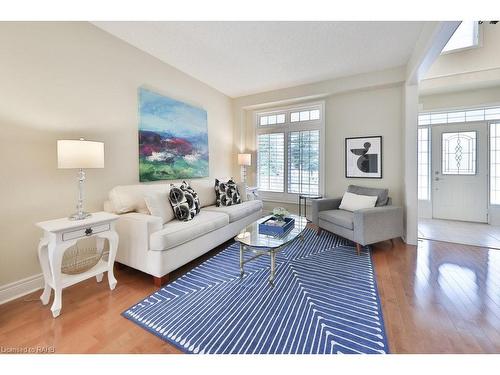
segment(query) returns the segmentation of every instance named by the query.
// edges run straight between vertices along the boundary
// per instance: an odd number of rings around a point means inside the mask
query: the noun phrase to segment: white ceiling
[[[231,97],[236,97],[313,82],[402,66],[408,62],[423,26],[424,22],[166,22],[130,22],[106,21],[93,24],[127,42],[207,84]]]

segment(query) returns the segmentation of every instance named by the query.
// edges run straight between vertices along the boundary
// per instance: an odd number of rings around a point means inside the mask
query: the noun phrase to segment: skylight
[[[479,37],[478,38],[479,25],[478,21],[462,21],[462,22],[457,29],[443,49],[441,53],[449,52],[466,48],[476,47],[478,45]]]

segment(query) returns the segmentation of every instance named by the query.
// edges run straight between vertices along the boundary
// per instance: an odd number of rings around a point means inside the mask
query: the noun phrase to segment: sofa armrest
[[[318,216],[320,211],[330,210],[337,209],[340,205],[342,198],[321,198],[317,199],[311,199],[311,206],[312,210],[311,217],[313,223],[318,227],[319,221]]]
[[[134,249],[149,250],[149,239],[151,234],[162,229],[163,227],[163,219],[160,217],[140,213],[132,212],[131,213],[121,214],[117,222],[116,227],[118,233],[120,237],[120,247],[125,247],[129,251],[134,251]]]
[[[354,241],[362,245],[372,244],[377,242],[399,237],[403,236],[403,211],[402,207],[394,206],[379,206],[381,207],[376,207],[354,211]]]

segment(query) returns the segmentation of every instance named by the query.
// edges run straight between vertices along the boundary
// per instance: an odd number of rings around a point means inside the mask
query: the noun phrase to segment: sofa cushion
[[[207,206],[216,205],[216,196],[214,186],[214,180],[197,179],[195,180],[190,180],[190,185],[196,192],[200,201],[200,207],[202,208]]]
[[[205,210],[201,210],[199,214],[195,216],[192,220],[186,221],[181,221],[173,220],[165,224],[161,230],[151,234],[150,239],[150,246],[151,250],[167,250],[175,247],[215,230],[223,227],[229,224],[229,219],[228,215],[221,213]]]
[[[244,202],[249,200],[249,198],[247,194],[247,184],[243,182],[237,182],[237,187],[240,194],[241,202]]]
[[[219,206],[221,207],[211,206],[206,207],[202,210],[223,213],[229,216],[229,222],[233,222],[259,211],[262,209],[263,205],[261,200],[252,200],[250,201],[246,201],[239,204],[234,205],[230,206]]]
[[[114,187],[109,193],[109,198],[116,213],[123,213],[135,211],[142,213],[149,213],[144,198],[145,195],[155,193],[168,193],[170,189],[169,184],[142,184],[138,185],[123,185]]]
[[[353,218],[354,216],[353,212],[346,211],[344,210],[337,209],[333,210],[320,211],[318,215],[319,219],[323,220],[342,227],[347,229],[354,230]]]
[[[378,196],[376,206],[383,206],[387,205],[388,201],[388,189],[376,188],[363,187],[355,185],[349,185],[347,191],[354,194],[370,196]]]
[[[154,193],[146,194],[144,197],[145,202],[150,214],[162,218],[162,224],[169,222],[175,218],[174,213],[171,206],[169,203],[168,193],[164,192],[162,193]]]

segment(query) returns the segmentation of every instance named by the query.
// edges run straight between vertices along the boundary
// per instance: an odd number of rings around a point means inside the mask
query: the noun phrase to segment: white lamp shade
[[[238,164],[242,166],[250,166],[251,164],[251,154],[238,154]]]
[[[57,146],[58,168],[62,168],[66,169],[71,168],[83,169],[94,168],[104,168],[104,143],[102,142],[79,140],[57,140]]]

